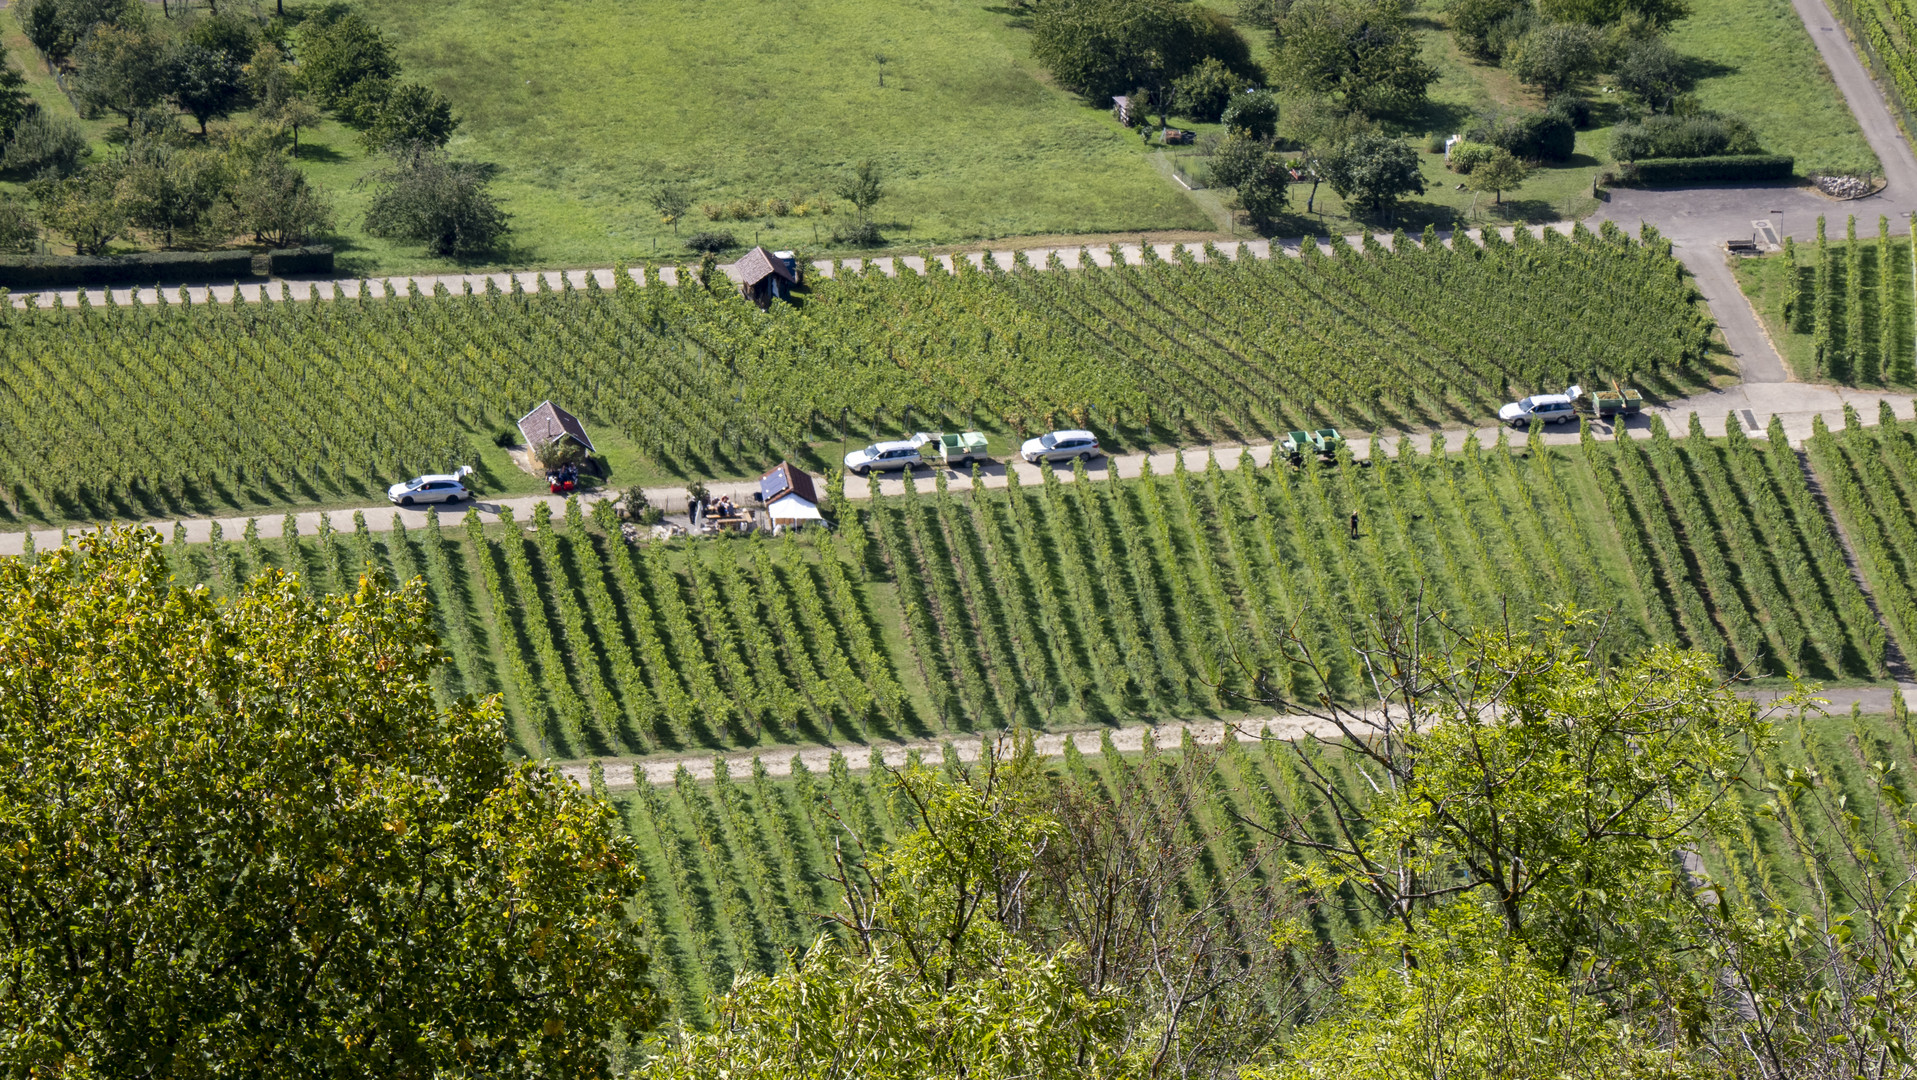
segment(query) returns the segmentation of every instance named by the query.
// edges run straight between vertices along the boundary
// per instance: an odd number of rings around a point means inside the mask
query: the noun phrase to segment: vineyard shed
[[[800,282],[795,255],[790,252],[772,252],[761,246],[753,248],[727,269],[727,273],[740,288],[743,295],[763,309],[769,306],[773,299],[786,297]]]
[[[787,463],[782,463],[761,477],[759,484],[759,495],[775,530],[799,525],[809,521],[822,521],[823,517],[817,506],[817,494],[810,475]]]
[[[596,451],[579,420],[573,415],[547,400],[519,420],[517,426],[529,448],[544,446],[565,439],[571,439],[590,453]]]

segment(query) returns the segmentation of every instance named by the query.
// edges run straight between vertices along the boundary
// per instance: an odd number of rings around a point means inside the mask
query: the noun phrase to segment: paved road
[[[843,754],[848,768],[857,772],[870,769],[874,748],[887,768],[903,765],[914,752],[933,765],[941,759],[947,741],[962,762],[978,761],[986,740],[1007,738],[1002,732],[980,736],[904,741],[879,745],[812,745],[773,750],[657,756],[640,759],[600,759],[608,788],[631,788],[642,778],[654,784],[671,783],[682,766],[697,780],[711,780],[715,758],[724,760],[732,777],[749,776],[754,758],[762,761],[769,776],[790,776],[794,760],[801,761],[810,772],[825,773],[834,754]],[[1312,736],[1336,738],[1336,726],[1312,716],[1276,716],[1229,721],[1194,721],[1104,729],[1098,728],[1035,735],[1035,752],[1046,758],[1063,756],[1068,739],[1084,754],[1097,754],[1106,731],[1120,752],[1141,752],[1148,731],[1156,746],[1169,749],[1179,746],[1187,729],[1199,746],[1217,746],[1229,735],[1247,743],[1270,737],[1290,740]],[[1891,687],[1827,689],[1820,694],[1828,713],[1846,713],[1854,703],[1873,716],[1891,712]],[[590,765],[583,762],[560,763],[560,772],[583,786],[588,782]],[[1917,685],[1901,685],[1906,701],[1917,702]],[[1749,696],[1768,702],[1777,692],[1760,690]]]

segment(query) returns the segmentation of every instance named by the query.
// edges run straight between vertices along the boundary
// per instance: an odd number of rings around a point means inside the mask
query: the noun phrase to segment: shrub
[[[1592,121],[1592,108],[1590,102],[1578,94],[1569,91],[1554,95],[1546,104],[1546,112],[1562,117],[1571,123],[1574,129],[1581,130],[1588,128]]]
[[[1426,138],[1425,148],[1427,153],[1443,153],[1448,136],[1441,133],[1429,133]]]
[[[688,249],[702,253],[715,254],[739,246],[736,237],[730,232],[712,230],[696,232],[685,241]]]
[[[496,447],[508,449],[519,445],[520,434],[514,429],[501,429],[494,434],[493,441]]]
[[[1747,154],[1689,158],[1642,159],[1627,163],[1620,169],[1619,182],[1652,185],[1674,185],[1789,179],[1794,173],[1794,159],[1787,155]]]
[[[876,224],[869,222],[859,222],[835,227],[832,234],[832,240],[836,243],[859,247],[875,247],[883,243],[883,238]]]
[[[1503,148],[1517,158],[1529,161],[1564,161],[1573,154],[1575,147],[1575,127],[1572,121],[1558,113],[1544,111],[1493,114],[1482,117],[1466,132],[1467,141]]]
[[[1454,145],[1448,164],[1450,169],[1461,174],[1467,175],[1479,164],[1491,159],[1499,148],[1486,143],[1465,141]]]
[[[1621,161],[1660,158],[1690,158],[1759,155],[1763,152],[1754,134],[1744,122],[1736,118],[1704,112],[1686,116],[1654,115],[1636,123],[1619,125],[1613,132],[1611,149],[1614,158]]]
[[[1231,131],[1244,133],[1254,138],[1269,140],[1274,137],[1279,117],[1279,109],[1276,97],[1267,91],[1250,91],[1234,95],[1219,116]]]
[[[15,289],[36,289],[135,284],[149,285],[158,282],[198,282],[227,283],[255,278],[253,253],[244,249],[203,252],[154,252],[112,257],[59,256],[0,256],[0,287]]]
[[[1599,68],[1604,44],[1603,36],[1595,27],[1574,23],[1544,23],[1536,26],[1508,47],[1504,54],[1503,65],[1519,80],[1536,87],[1548,95],[1563,91],[1583,76]]]
[[[1529,8],[1524,0],[1454,0],[1446,9],[1450,30],[1460,49],[1476,59],[1491,61],[1499,59],[1502,46],[1509,35],[1502,32],[1513,18],[1529,15]]]
[[[8,173],[33,178],[68,176],[77,171],[88,150],[86,137],[77,124],[70,120],[49,115],[46,111],[40,109],[19,122],[7,143],[0,164]]]
[[[510,227],[508,219],[492,198],[485,166],[451,162],[437,154],[426,154],[376,175],[375,195],[366,212],[365,227],[370,235],[423,243],[431,255],[471,254],[493,250],[502,242]]]
[[[1202,62],[1173,83],[1174,107],[1177,112],[1195,121],[1210,122],[1218,120],[1242,82],[1223,62],[1214,57],[1207,57]]]

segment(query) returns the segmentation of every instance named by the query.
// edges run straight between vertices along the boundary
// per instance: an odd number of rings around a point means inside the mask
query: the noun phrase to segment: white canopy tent
[[[821,521],[823,518],[815,503],[797,494],[788,494],[775,500],[767,506],[767,513],[775,530],[783,527],[796,526],[807,521]]]

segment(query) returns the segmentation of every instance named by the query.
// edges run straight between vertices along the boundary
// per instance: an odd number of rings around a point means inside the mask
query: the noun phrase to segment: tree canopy
[[[1416,150],[1402,140],[1374,132],[1360,131],[1341,140],[1320,156],[1317,167],[1324,180],[1353,208],[1364,213],[1383,213],[1393,208],[1406,196],[1425,192]]]
[[[1207,58],[1216,59],[1228,71],[1243,75],[1253,71],[1248,46],[1234,28],[1207,8],[1174,0],[1038,0],[1032,20],[1033,54],[1061,84],[1099,103],[1140,88],[1151,90],[1163,106],[1169,101],[1172,84]]]
[[[644,957],[624,905],[639,884],[632,843],[609,829],[609,808],[542,766],[507,759],[496,701],[436,706],[427,675],[438,661],[426,599],[417,584],[395,589],[369,576],[352,595],[316,599],[291,578],[269,571],[228,602],[171,584],[156,534],[126,528],[0,567],[0,909],[6,925],[0,1047],[18,1074],[266,1077],[604,1074],[604,1046],[614,1027],[640,1028],[654,1016]]]
[[[1425,103],[1428,86],[1438,77],[1435,69],[1421,59],[1421,44],[1409,28],[1400,0],[1296,0],[1278,21],[1274,36],[1274,78],[1278,86],[1298,92],[1339,95],[1352,108],[1369,116],[1399,115],[1414,111]]]

